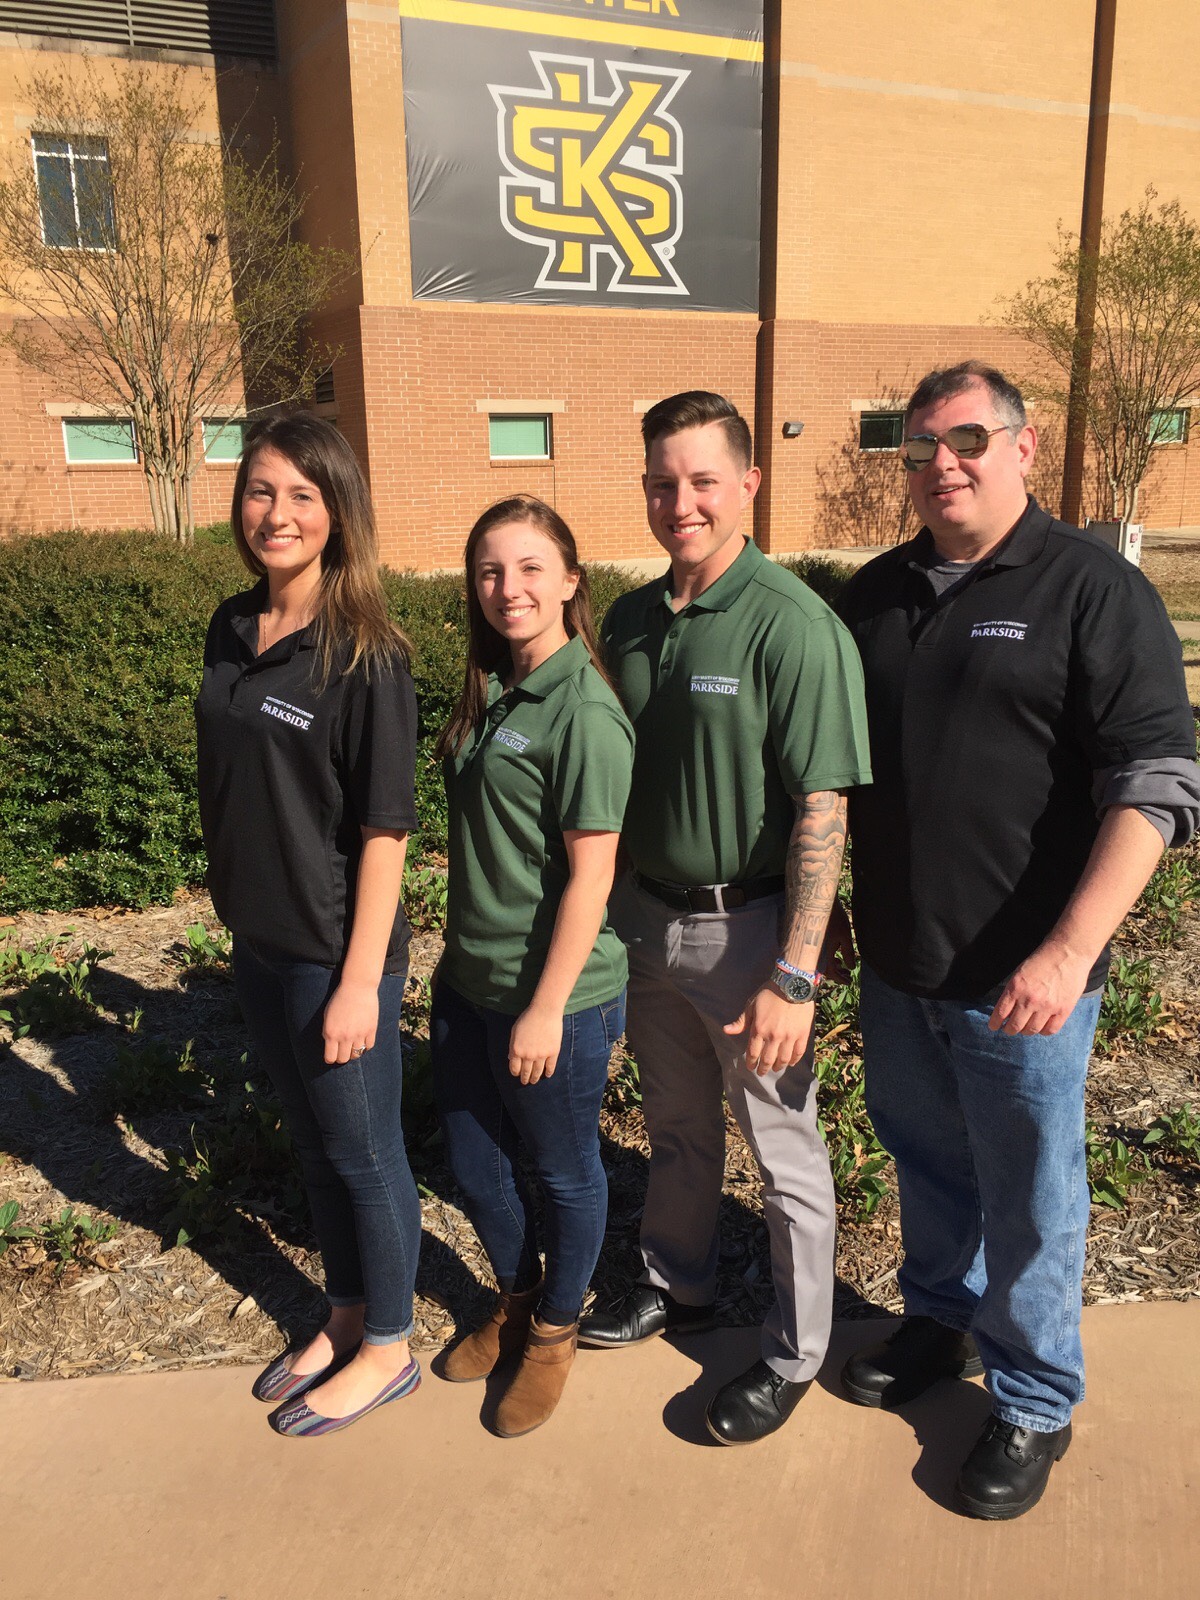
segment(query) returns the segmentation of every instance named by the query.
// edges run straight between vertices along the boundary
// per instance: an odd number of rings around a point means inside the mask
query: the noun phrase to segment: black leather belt
[[[784,887],[783,875],[762,877],[740,883],[714,886],[690,887],[661,882],[636,871],[632,874],[637,885],[651,895],[674,908],[692,912],[721,912],[740,907],[752,901],[781,893]]]

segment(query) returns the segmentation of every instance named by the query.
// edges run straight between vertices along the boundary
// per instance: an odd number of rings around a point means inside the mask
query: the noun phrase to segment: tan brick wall
[[[979,354],[1021,373],[1022,351],[995,323],[1000,301],[1048,265],[1057,222],[1079,226],[1095,0],[1010,0],[972,15],[968,37],[940,50],[895,0],[782,1],[777,321],[762,328],[749,316],[416,302],[411,297],[400,19],[392,0],[291,0],[278,8],[279,73],[245,73],[216,86],[210,66],[198,65],[212,131],[248,115],[261,147],[277,112],[284,153],[308,198],[305,235],[362,256],[315,326],[334,347],[338,422],[363,458],[377,500],[385,559],[422,567],[456,564],[469,523],[486,504],[520,487],[546,496],[574,526],[586,555],[602,559],[653,555],[639,489],[639,407],[681,387],[721,389],[753,419],[757,391],[763,410],[756,433],[766,477],[756,520],[761,542],[777,552],[825,543],[830,469],[857,426],[853,404],[903,389],[931,366]],[[1119,8],[1107,192],[1109,214],[1137,201],[1149,181],[1200,216],[1200,12],[1171,0],[1145,0]],[[66,468],[59,424],[42,409],[59,395],[0,356],[0,527],[117,526],[149,519],[144,484],[134,468]],[[551,464],[492,465],[488,458],[487,418],[478,401],[558,401]],[[1200,410],[1190,445],[1157,451],[1142,502],[1146,522],[1200,524]],[[0,49],[0,148],[27,132],[19,89],[27,53]],[[199,517],[225,515],[230,469],[202,469],[195,488]],[[783,421],[806,423],[798,441],[779,437]]]

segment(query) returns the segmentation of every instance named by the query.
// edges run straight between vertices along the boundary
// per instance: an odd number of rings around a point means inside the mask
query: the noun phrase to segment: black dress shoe
[[[809,1381],[792,1381],[785,1379],[760,1359],[748,1370],[722,1386],[709,1404],[705,1420],[710,1434],[722,1444],[735,1445],[755,1442],[778,1430],[789,1418],[809,1387]]]
[[[872,1407],[894,1408],[909,1402],[943,1377],[971,1377],[980,1375],[984,1369],[973,1339],[926,1316],[907,1317],[897,1331],[887,1340],[851,1357],[842,1370],[841,1379],[845,1393],[856,1403]]]
[[[1071,1424],[1053,1432],[1040,1433],[1003,1421],[993,1414],[963,1466],[955,1488],[955,1498],[959,1509],[974,1517],[990,1520],[1010,1520],[1033,1508],[1043,1494],[1053,1464],[1064,1456],[1071,1442]]]
[[[636,1345],[660,1334],[705,1331],[715,1326],[715,1309],[713,1305],[693,1306],[680,1303],[664,1290],[652,1285],[638,1283],[606,1309],[594,1308],[580,1320],[578,1342],[584,1345],[603,1348]]]

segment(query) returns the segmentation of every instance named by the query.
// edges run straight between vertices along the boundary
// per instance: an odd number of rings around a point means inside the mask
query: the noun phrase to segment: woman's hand
[[[509,1071],[525,1085],[553,1076],[562,1044],[563,1012],[553,1007],[543,1008],[534,1003],[517,1018],[510,1037]]]
[[[343,978],[326,1006],[323,1023],[324,1057],[326,1064],[343,1064],[362,1055],[375,1044],[379,1013],[378,986]]]

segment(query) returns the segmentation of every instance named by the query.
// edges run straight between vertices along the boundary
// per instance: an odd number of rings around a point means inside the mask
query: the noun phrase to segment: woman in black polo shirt
[[[419,1203],[401,1137],[399,1022],[410,930],[399,902],[407,834],[414,825],[415,704],[404,637],[389,620],[377,570],[374,520],[366,486],[352,450],[330,424],[303,414],[269,420],[250,434],[235,483],[231,523],[242,560],[260,582],[221,604],[210,625],[197,707],[200,806],[214,908],[232,931],[236,989],[257,1051],[278,1094],[300,1159],[325,1269],[329,1317],[313,1339],[273,1361],[253,1386],[258,1399],[281,1404],[270,1420],[278,1432],[303,1436],[331,1432],[418,1387],[421,1374],[408,1349],[420,1225]]]
[[[435,987],[431,1025],[437,1102],[451,1163],[502,1292],[492,1318],[446,1355],[442,1375],[456,1382],[482,1378],[508,1357],[522,1356],[496,1412],[496,1430],[506,1437],[528,1432],[551,1415],[571,1369],[579,1311],[604,1235],[608,1192],[599,1153],[598,1120],[611,1049],[624,1026],[625,952],[604,917],[632,768],[633,732],[600,662],[586,582],[569,528],[551,508],[530,496],[515,496],[488,509],[474,525],[466,546],[469,655],[463,694],[439,742],[450,807],[449,904],[445,951]],[[522,1147],[537,1171],[545,1199],[545,1276],[533,1215],[517,1164]]]

